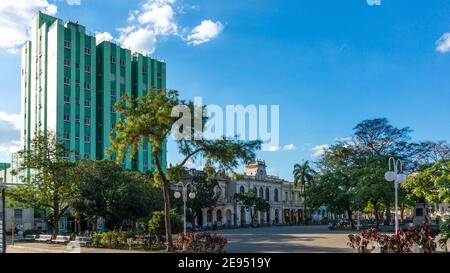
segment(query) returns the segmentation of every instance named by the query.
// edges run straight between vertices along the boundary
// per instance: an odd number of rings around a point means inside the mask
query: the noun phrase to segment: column
[[[240,205],[236,205],[236,211],[234,213],[236,216],[236,223],[234,223],[238,226],[241,226],[242,224],[240,217],[241,213],[239,212],[241,212],[241,208]],[[233,220],[234,222],[234,218],[233,216]]]
[[[212,211],[212,223],[213,225],[216,224],[217,220],[216,210],[214,208]]]
[[[251,218],[250,211],[246,209],[245,211],[246,223],[248,224],[252,224],[251,222]]]
[[[231,218],[231,225],[234,226],[235,224],[235,220],[234,222],[235,217],[235,213],[233,209],[232,211]]]
[[[202,211],[202,227],[205,228],[208,226],[207,215],[209,209],[207,208],[203,208]]]

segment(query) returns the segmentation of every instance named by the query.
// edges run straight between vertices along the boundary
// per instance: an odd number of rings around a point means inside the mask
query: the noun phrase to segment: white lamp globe
[[[398,174],[396,180],[396,182],[400,184],[405,182],[407,178],[407,176],[405,174],[401,173],[402,174]]]
[[[196,195],[194,192],[190,192],[192,193],[189,193],[189,197],[190,199],[194,199]]]
[[[396,173],[392,171],[389,171],[385,173],[385,179],[390,182],[395,181],[397,177]]]
[[[177,199],[179,199],[181,197],[181,193],[177,191],[177,192],[174,193],[174,197]]]

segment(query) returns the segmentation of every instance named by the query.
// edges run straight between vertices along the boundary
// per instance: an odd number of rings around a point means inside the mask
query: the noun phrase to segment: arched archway
[[[226,224],[227,226],[231,226],[232,224],[232,213],[230,209],[229,208],[226,212]]]
[[[245,193],[245,189],[244,186],[241,186],[240,189],[240,193],[243,194]]]
[[[222,225],[222,221],[223,215],[222,217],[222,212],[219,208],[216,212],[216,217],[217,223],[218,225]]]
[[[279,210],[277,209],[275,209],[275,224],[279,224]]]
[[[275,189],[274,192],[274,201],[277,202],[279,201],[278,193],[278,189]]]
[[[264,198],[264,191],[262,187],[260,187],[259,192],[259,196],[260,198]]]
[[[270,201],[270,192],[269,188],[267,188],[266,187],[265,196],[266,201]]]

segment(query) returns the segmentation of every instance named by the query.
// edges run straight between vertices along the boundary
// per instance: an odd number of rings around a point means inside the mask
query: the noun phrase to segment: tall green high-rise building
[[[76,160],[83,158],[96,159],[111,159],[105,150],[110,144],[109,135],[119,117],[113,110],[113,106],[124,92],[138,97],[143,95],[152,87],[163,90],[166,86],[166,64],[144,55],[132,52],[106,40],[98,44],[94,36],[87,34],[84,26],[71,22],[65,23],[59,19],[39,12],[32,18],[31,41],[26,42],[22,50],[22,112],[24,119],[22,134],[23,148],[28,149],[34,134],[39,131],[53,130],[75,154],[71,159]],[[133,160],[125,160],[124,167],[141,171],[153,170],[151,152],[148,142],[144,142]],[[163,165],[166,166],[166,157],[164,152]]]

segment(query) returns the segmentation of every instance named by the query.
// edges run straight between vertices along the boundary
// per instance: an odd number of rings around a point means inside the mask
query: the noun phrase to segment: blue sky
[[[450,140],[450,11],[450,2],[446,0],[422,1],[382,0],[380,6],[369,6],[365,0],[340,1],[330,0],[231,0],[225,1],[163,0],[131,1],[115,0],[29,1],[26,9],[17,1],[7,0],[0,3],[0,24],[12,15],[23,19],[32,11],[44,9],[65,20],[76,20],[92,32],[99,32],[103,35],[164,59],[167,63],[167,87],[179,90],[184,98],[191,99],[195,96],[202,96],[205,104],[280,105],[280,146],[292,144],[296,148],[270,152],[260,152],[257,157],[266,160],[271,173],[291,180],[292,165],[305,159],[314,160],[318,147],[331,144],[338,139],[351,135],[353,127],[362,120],[380,117],[387,117],[397,127],[410,126],[415,132],[411,135],[417,140]],[[15,43],[23,36],[29,22],[24,22],[0,27],[1,37],[15,37],[0,43],[0,74],[2,78],[0,89],[0,161],[7,161],[20,134],[14,125],[20,110],[20,54],[14,53]],[[175,162],[179,159],[174,146],[169,143],[169,161]]]

